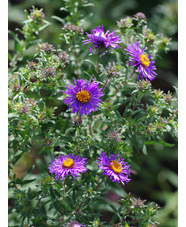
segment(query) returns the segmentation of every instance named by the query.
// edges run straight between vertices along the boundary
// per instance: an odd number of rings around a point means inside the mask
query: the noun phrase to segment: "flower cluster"
[[[26,114],[27,113],[33,110],[34,105],[35,107],[36,101],[33,99],[26,98],[24,101],[25,102],[20,103],[16,103],[15,106],[15,110],[19,111],[18,112]]]
[[[66,86],[67,91],[61,91],[67,95],[63,102],[69,106],[68,110],[72,108],[72,113],[77,113],[81,115],[85,114],[89,114],[93,111],[96,111],[99,103],[102,99],[98,99],[103,95],[102,89],[98,89],[99,82],[95,82],[95,79],[91,84],[86,80],[79,79],[74,81],[75,86],[70,85]],[[145,48],[140,49],[138,40],[136,43],[128,44],[125,50],[128,54],[130,56],[127,65],[131,65],[137,68],[136,72],[139,73],[138,78],[149,80],[153,80],[157,74],[153,71],[157,69],[154,65],[154,61],[151,60],[151,55],[148,55],[144,52]],[[115,36],[115,30],[111,34],[109,30],[105,33],[103,27],[99,26],[99,27],[92,30],[92,34],[86,33],[89,38],[83,41],[83,45],[86,44],[91,43],[90,50],[91,53],[93,46],[94,46],[102,52],[102,48],[107,48],[110,46],[116,49],[118,48],[118,43],[124,42],[119,39],[119,36]],[[120,74],[117,69],[115,62],[113,63],[113,67],[110,62],[106,68],[106,75],[114,77]],[[60,53],[58,57],[67,62],[68,62],[68,58],[65,53]],[[65,26],[65,29],[70,29],[72,26],[69,24]],[[142,17],[144,15],[140,14],[135,16]],[[47,49],[43,47],[43,45],[42,48]],[[51,50],[51,46],[49,49]]]
[[[79,155],[75,156],[72,154],[70,154],[65,156],[61,155],[56,159],[54,159],[50,162],[50,166],[48,167],[49,171],[51,174],[55,173],[55,178],[56,180],[60,178],[64,181],[66,175],[67,177],[70,173],[74,178],[78,177],[78,173],[83,173],[87,171],[87,168],[84,166],[88,163],[85,158],[80,157]],[[103,175],[111,176],[110,177],[114,183],[116,180],[119,184],[121,182],[124,186],[124,184],[129,182],[130,181],[129,177],[130,173],[130,165],[121,158],[119,154],[115,155],[110,154],[108,158],[104,152],[102,152],[102,153],[98,158],[98,167],[105,172],[103,172]]]
[[[49,67],[47,66],[44,71],[44,72],[43,76],[46,77],[53,77],[55,75],[56,71],[53,67]]]

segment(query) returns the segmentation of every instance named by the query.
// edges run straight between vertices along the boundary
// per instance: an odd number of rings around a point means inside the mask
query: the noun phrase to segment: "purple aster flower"
[[[92,32],[92,34],[90,34],[86,33],[88,38],[89,39],[85,39],[87,40],[81,41],[85,44],[92,43],[90,47],[90,52],[92,51],[92,47],[95,46],[101,51],[102,48],[108,48],[110,46],[116,49],[118,48],[118,44],[116,43],[119,43],[124,42],[120,40],[119,36],[115,36],[115,31],[109,33],[110,30],[108,30],[105,34],[104,29],[102,24],[102,28],[100,25],[97,29],[97,26],[95,29],[91,30]]]
[[[86,158],[83,158],[78,155],[76,156],[70,154],[65,156],[61,155],[56,159],[52,159],[54,160],[50,162],[50,166],[48,168],[50,173],[53,174],[54,172],[55,176],[56,174],[55,179],[59,179],[60,177],[63,181],[65,177],[65,176],[71,174],[74,178],[78,176],[79,173],[82,173],[87,171],[87,168],[84,167],[88,162],[87,163]]]
[[[117,181],[119,183],[121,182],[124,186],[124,182],[128,183],[131,180],[128,178],[130,174],[130,164],[129,166],[127,162],[124,162],[124,158],[123,160],[119,155],[120,154],[114,155],[113,156],[110,152],[110,157],[107,157],[104,151],[98,158],[99,161],[97,162],[100,169],[104,171],[103,174],[104,175],[110,176],[110,180],[111,178],[113,182]]]
[[[151,61],[151,55],[148,55],[144,53],[145,47],[142,49],[139,48],[139,44],[137,41],[136,44],[132,44],[128,45],[126,50],[130,56],[129,59],[129,63],[126,64],[131,65],[137,67],[137,71],[139,74],[138,79],[141,77],[142,80],[144,76],[146,80],[147,79],[151,80],[155,79],[155,75],[158,75],[153,71],[157,69],[156,68],[153,64],[154,64],[154,61]]]
[[[102,88],[99,89],[98,86],[99,82],[96,82],[95,79],[89,84],[88,80],[84,80],[80,79],[76,80],[74,78],[74,82],[75,86],[70,85],[66,86],[65,87],[69,90],[65,91],[61,91],[68,95],[67,96],[64,100],[63,102],[68,105],[69,105],[69,108],[68,109],[72,108],[72,113],[78,113],[78,111],[80,115],[86,114],[90,114],[91,111],[96,111],[98,104],[103,100],[99,99],[99,98],[104,95],[102,91],[101,92]]]

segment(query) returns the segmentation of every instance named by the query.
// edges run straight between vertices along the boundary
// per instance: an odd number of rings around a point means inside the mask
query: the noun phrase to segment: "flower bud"
[[[53,51],[55,51],[55,49],[53,45],[49,44],[46,42],[47,43],[43,43],[38,45],[38,49],[39,51],[43,51],[49,54],[50,53]]]
[[[120,20],[121,21],[117,21],[117,24],[119,28],[129,28],[133,26],[132,19],[132,17],[129,17],[129,16],[125,18]]]
[[[116,65],[114,61],[112,64],[109,62],[107,67],[105,67],[105,71],[106,69],[105,73],[107,77],[116,77],[120,75],[118,71],[118,67]]]
[[[134,16],[137,20],[146,19],[146,17],[144,13],[140,12],[136,13]]]

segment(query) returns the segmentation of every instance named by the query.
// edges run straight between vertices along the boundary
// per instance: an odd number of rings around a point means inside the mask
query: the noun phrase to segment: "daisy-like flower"
[[[118,43],[124,42],[120,40],[119,36],[115,36],[115,31],[114,31],[110,33],[110,30],[108,30],[105,34],[103,24],[102,27],[100,25],[97,29],[97,26],[95,29],[91,30],[92,34],[90,34],[86,33],[88,38],[88,39],[85,40],[81,42],[85,43],[82,45],[86,44],[91,43],[90,49],[89,52],[91,52],[93,47],[94,46],[100,50],[100,52],[102,48],[108,48],[110,46],[117,50],[118,46]]]
[[[137,67],[137,71],[139,74],[138,79],[141,77],[142,80],[144,76],[145,78],[146,79],[151,80],[155,79],[155,75],[158,75],[153,71],[157,69],[156,68],[154,65],[154,61],[151,61],[151,55],[149,55],[145,54],[144,49],[145,51],[145,47],[142,49],[139,48],[139,44],[137,41],[135,44],[131,44],[127,46],[127,49],[125,49],[128,53],[130,55],[128,65],[133,65],[131,66]]]
[[[55,178],[57,181],[60,177],[63,181],[65,177],[65,176],[71,174],[74,178],[75,179],[78,175],[80,173],[86,172],[87,170],[88,169],[84,166],[88,163],[85,158],[80,157],[79,155],[75,156],[72,154],[70,154],[65,156],[61,155],[56,159],[54,159],[50,162],[50,166],[48,168],[50,173],[53,174],[53,173],[56,175]]]
[[[107,157],[104,151],[98,158],[98,167],[102,170],[104,171],[103,174],[104,175],[110,176],[110,180],[111,178],[113,182],[117,181],[119,183],[121,182],[124,186],[124,184],[129,182],[131,180],[128,178],[130,174],[130,164],[129,166],[127,162],[124,162],[124,158],[123,160],[119,155],[120,154],[114,155],[113,156],[110,152],[110,157]]]
[[[102,88],[99,89],[98,86],[99,82],[96,82],[95,79],[89,84],[88,80],[87,80],[77,79],[79,80],[74,80],[75,87],[71,85],[65,86],[67,89],[67,91],[61,91],[68,95],[67,96],[64,100],[63,102],[69,106],[68,111],[71,107],[72,108],[71,112],[74,113],[79,113],[80,115],[87,114],[91,114],[91,111],[96,111],[97,108],[99,104],[102,100],[100,99],[99,98],[104,95],[102,91],[101,92]]]

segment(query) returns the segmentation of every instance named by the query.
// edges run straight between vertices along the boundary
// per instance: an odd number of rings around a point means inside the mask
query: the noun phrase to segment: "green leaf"
[[[29,136],[32,137],[33,137],[34,133],[33,132],[33,128],[30,127],[28,131],[29,132]]]
[[[144,144],[142,148],[142,151],[144,155],[148,155],[146,145]]]
[[[121,115],[120,115],[119,111],[115,110],[116,117],[119,119],[117,120],[121,119]]]
[[[84,7],[87,7],[92,6],[93,8],[94,4],[92,3],[86,3],[88,4],[83,4]]]
[[[119,212],[117,210],[113,205],[109,204],[109,205],[115,213]]]
[[[165,146],[166,147],[174,147],[175,145],[176,144],[171,144],[166,142],[162,140],[160,140],[157,142]]]
[[[14,157],[12,161],[12,165],[13,165],[21,158],[24,153],[24,151],[21,152],[21,153]]]
[[[26,176],[31,173],[35,166],[34,164],[31,168],[29,168],[23,177],[24,179],[25,177]]]
[[[147,145],[152,145],[158,142],[154,141],[144,141],[144,144]]]
[[[56,197],[52,188],[50,188],[50,192],[52,199],[55,199]]]
[[[174,147],[175,145],[176,144],[171,144],[166,142],[162,140],[157,140],[159,141],[144,141],[144,144],[147,145],[152,145],[158,143],[164,145],[166,147]]]
[[[16,113],[9,113],[8,116],[8,118],[17,118],[18,116],[18,114]]]
[[[90,203],[91,199],[87,199],[84,203],[83,206],[85,206],[81,209],[85,209],[88,204]]]
[[[60,11],[64,11],[68,12],[68,11],[65,7],[61,7],[60,10]]]
[[[38,31],[42,31],[43,30],[50,25],[52,24],[46,21],[44,21],[45,23],[45,25],[41,26],[38,30]]]
[[[10,53],[8,53],[8,58],[11,62],[12,61],[12,57]]]
[[[85,62],[88,62],[90,67],[92,71],[92,72],[98,81],[100,80],[100,79],[99,75],[96,71],[95,63],[94,63],[88,59],[86,59]]]
[[[62,23],[63,24],[65,24],[65,20],[57,16],[52,16],[51,18],[56,20]]]
[[[72,196],[67,196],[66,198],[69,204],[69,207],[73,208],[76,200],[76,197],[74,201],[71,197]]]
[[[8,31],[11,36],[12,36],[15,41],[21,45],[21,42],[18,37],[17,34],[16,34],[13,32],[9,30],[10,31]]]
[[[10,188],[12,184],[17,184],[22,185],[30,183],[36,180],[36,177],[35,179],[25,180],[16,178],[16,179],[10,182],[9,184]]]
[[[54,201],[53,205],[54,203],[54,206],[59,213],[62,214],[62,208],[67,208],[65,206],[58,201]]]

